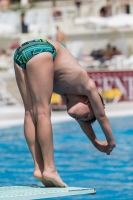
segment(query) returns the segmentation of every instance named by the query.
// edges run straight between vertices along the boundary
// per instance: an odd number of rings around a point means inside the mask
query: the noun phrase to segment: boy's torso
[[[54,92],[55,92],[62,95],[67,94],[76,94],[85,95],[83,89],[84,88],[86,87],[86,83],[88,82],[89,78],[87,73],[85,69],[82,67],[80,65],[70,52],[68,50],[58,43],[57,42],[57,46],[55,41],[48,41],[50,42],[54,45],[57,50],[57,55],[55,60],[54,61],[54,89],[53,87]]]

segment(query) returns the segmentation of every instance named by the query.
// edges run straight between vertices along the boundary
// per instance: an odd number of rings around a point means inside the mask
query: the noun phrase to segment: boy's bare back
[[[49,40],[49,42],[53,44],[55,47],[57,51],[57,55],[55,60],[54,61],[54,92],[55,92],[61,95],[70,94],[76,94],[85,95],[84,88],[87,87],[89,80],[90,79],[86,71],[83,67],[81,67],[77,61],[69,51],[61,45],[55,41]]]

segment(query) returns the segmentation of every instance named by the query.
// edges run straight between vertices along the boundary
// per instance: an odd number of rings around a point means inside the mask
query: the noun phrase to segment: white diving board
[[[43,186],[33,185],[29,186],[16,186],[4,187],[0,187],[0,200],[30,200],[41,199],[54,197],[58,197],[74,195],[91,194],[95,194],[96,192],[97,191],[93,188],[84,188],[76,187],[58,188],[47,188]]]

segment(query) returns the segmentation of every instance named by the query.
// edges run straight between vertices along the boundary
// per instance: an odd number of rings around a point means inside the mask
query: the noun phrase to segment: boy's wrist
[[[112,145],[116,143],[114,138],[111,138],[107,140],[108,144],[111,145]]]
[[[97,147],[98,141],[98,139],[96,137],[93,143],[94,146]]]
[[[116,144],[115,140],[108,142],[108,145],[114,147],[116,146]]]

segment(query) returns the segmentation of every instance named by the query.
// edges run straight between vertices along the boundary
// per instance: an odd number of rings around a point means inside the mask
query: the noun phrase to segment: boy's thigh
[[[44,107],[46,103],[47,106],[50,102],[51,97],[53,89],[53,84],[54,68],[52,55],[49,53],[44,52],[44,53],[39,54],[31,59],[27,64],[26,69],[28,81],[29,87],[31,92],[32,100],[34,105],[39,105]]]
[[[19,66],[18,64],[14,63],[14,67],[15,71],[16,80],[21,96],[24,104],[25,110],[31,110],[32,108],[32,101],[29,88],[27,78],[26,70]]]

